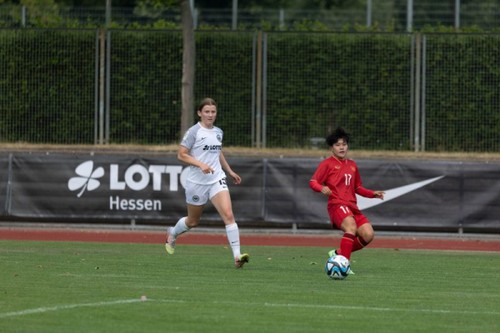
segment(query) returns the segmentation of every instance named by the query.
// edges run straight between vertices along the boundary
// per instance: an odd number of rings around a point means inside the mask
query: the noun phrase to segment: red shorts
[[[357,228],[358,228],[364,224],[369,223],[368,218],[362,214],[362,212],[358,209],[353,208],[346,205],[333,205],[328,207],[328,212],[332,225],[338,227],[336,228],[341,229],[341,225],[344,219],[349,216],[353,216],[355,220]]]

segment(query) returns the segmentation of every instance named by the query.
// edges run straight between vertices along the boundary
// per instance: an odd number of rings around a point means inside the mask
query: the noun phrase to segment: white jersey
[[[215,126],[210,129],[204,128],[199,122],[188,129],[180,144],[188,149],[191,156],[197,160],[209,165],[214,171],[212,174],[204,174],[200,168],[195,166],[188,166],[189,170],[188,171],[187,180],[197,184],[207,185],[212,184],[226,177],[226,175],[220,163],[220,155],[222,148],[223,131],[219,128]]]

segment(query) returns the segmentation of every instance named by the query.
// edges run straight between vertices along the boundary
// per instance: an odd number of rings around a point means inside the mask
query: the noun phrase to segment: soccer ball
[[[350,269],[350,264],[349,260],[345,257],[341,255],[335,255],[327,259],[325,266],[325,271],[328,276],[333,279],[339,280],[343,279],[347,277]]]

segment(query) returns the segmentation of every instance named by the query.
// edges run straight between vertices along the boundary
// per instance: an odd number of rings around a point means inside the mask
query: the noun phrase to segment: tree
[[[194,87],[195,71],[195,44],[192,12],[189,0],[180,0],[181,18],[183,41],[183,54],[181,98],[182,102],[181,127],[181,133],[186,132],[189,127],[193,124]]]

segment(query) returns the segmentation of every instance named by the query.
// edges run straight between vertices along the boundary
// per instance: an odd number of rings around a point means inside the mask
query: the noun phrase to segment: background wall
[[[133,156],[113,154],[27,153],[0,154],[0,182],[1,218],[5,220],[42,222],[47,221],[84,222],[128,224],[132,223],[158,225],[174,222],[186,213],[183,184],[184,169],[174,156]],[[368,199],[358,201],[360,206],[376,228],[391,230],[442,230],[470,232],[500,232],[500,164],[395,160],[357,160],[365,187],[387,191],[386,200]],[[272,227],[330,228],[326,208],[326,197],[309,189],[308,182],[321,159],[290,158],[230,157],[232,168],[243,177],[243,184],[230,187],[237,222],[247,226]],[[220,224],[220,217],[209,204],[203,219],[204,225]]]

